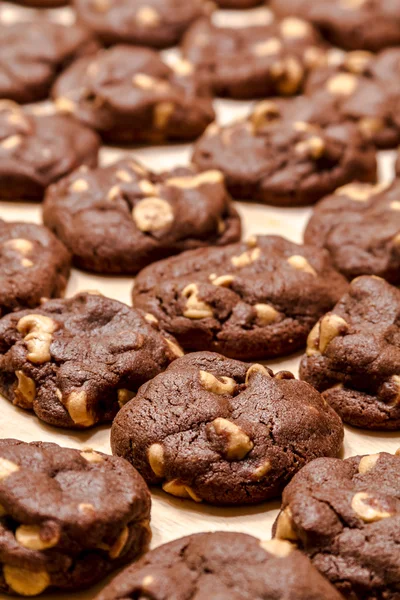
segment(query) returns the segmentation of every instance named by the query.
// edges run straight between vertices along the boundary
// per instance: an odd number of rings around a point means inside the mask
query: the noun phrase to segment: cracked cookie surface
[[[282,371],[274,376],[271,370],[258,364],[251,365],[225,358],[215,353],[204,352],[190,354],[175,361],[165,372],[143,386],[135,398],[120,411],[113,423],[111,437],[112,452],[129,460],[149,484],[160,484],[165,492],[174,496],[221,505],[241,505],[258,503],[277,496],[297,471],[309,461],[319,456],[338,456],[343,438],[343,428],[340,418],[311,386],[295,379],[291,373]]]
[[[150,494],[141,476],[124,460],[87,449],[81,451],[43,442],[26,443],[11,439],[1,439],[0,444],[0,502],[1,508],[0,527],[1,549],[0,591],[14,595],[35,596],[47,590],[79,590],[94,584],[111,572],[130,562],[145,551],[150,540]]]

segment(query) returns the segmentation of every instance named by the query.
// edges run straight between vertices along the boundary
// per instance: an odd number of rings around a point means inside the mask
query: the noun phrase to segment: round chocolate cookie
[[[0,320],[0,392],[16,406],[33,411],[42,420],[54,426],[76,428],[87,428],[99,423],[110,422],[122,405],[133,396],[141,385],[165,369],[172,360],[184,354],[173,339],[164,336],[151,316],[147,317],[123,304],[96,294],[82,293],[70,299],[47,301],[40,308],[11,313]]]
[[[135,564],[128,567],[120,574],[97,596],[95,600],[128,600],[150,598],[154,600],[183,599],[210,600],[248,600],[258,598],[266,600],[339,600],[343,597],[318,572],[304,555],[294,549],[290,543],[273,540],[263,542],[249,535],[233,532],[216,532],[195,534],[166,544],[152,551]]]
[[[42,299],[62,296],[65,290],[70,271],[71,257],[63,244],[46,228],[37,224],[14,222],[6,222],[0,219],[0,317],[9,312],[39,305]]]
[[[394,284],[400,284],[400,180],[395,180],[392,185],[380,184],[375,186],[357,183],[351,184],[339,189],[332,195],[320,202],[315,208],[304,234],[305,243],[328,249],[335,267],[349,279],[362,275],[379,275]]]
[[[87,125],[99,132],[105,141],[122,143],[133,142],[159,142],[169,140],[181,141],[194,139],[201,135],[215,117],[208,85],[195,73],[192,65],[185,61],[176,62],[174,70],[162,61],[158,53],[150,49],[125,46],[116,46],[108,50],[104,50],[91,57],[85,57],[77,61],[66,70],[57,81],[53,89],[53,94],[57,108],[63,112],[71,113]]]
[[[81,451],[43,442],[26,443],[11,439],[1,439],[0,444],[0,490],[1,516],[0,525],[1,551],[0,592],[20,596],[35,596],[49,590],[71,591],[79,590],[94,584],[113,571],[130,562],[146,550],[151,536],[149,524],[150,512],[150,494],[141,476],[124,460],[87,449]]]
[[[221,505],[241,505],[258,503],[277,496],[297,471],[308,462],[319,456],[338,456],[343,439],[343,425],[337,414],[310,385],[294,379],[292,373],[283,371],[274,375],[272,371],[258,364],[251,365],[226,358],[218,354],[205,352],[189,354],[175,361],[166,371],[141,387],[136,397],[123,408],[114,420],[111,433],[112,452],[130,461],[149,484],[161,484],[164,491],[175,496]]]
[[[223,176],[219,171],[211,171],[198,174],[195,169],[183,168],[158,175],[149,171],[132,159],[125,159],[107,167],[83,173],[79,170],[48,189],[44,206],[44,222],[67,246],[73,255],[75,264],[79,267],[102,273],[120,273],[133,274],[155,261],[186,250],[211,245],[223,245],[238,241],[241,233],[240,218],[225,188]]]
[[[289,18],[267,25],[236,28],[216,27],[207,19],[200,20],[192,26],[183,39],[182,49],[184,57],[197,67],[205,72],[216,95],[242,99],[261,98],[278,95],[289,96],[296,94],[301,90],[310,68],[323,58],[324,52],[318,35],[311,25],[304,21],[294,18]]]
[[[192,350],[212,350],[231,357],[245,360],[264,359],[288,354],[304,347],[308,334],[318,319],[333,307],[347,289],[347,282],[332,266],[327,252],[310,246],[300,246],[278,236],[257,236],[248,241],[219,248],[211,247],[189,251],[153,264],[143,270],[136,279],[133,294],[134,305],[154,315],[164,329],[172,333],[185,348]]]
[[[270,0],[270,8],[279,16],[296,16],[307,20],[320,29],[322,34],[333,44],[349,50],[361,49],[376,52],[384,48],[400,44],[400,4],[397,0]]]
[[[20,22],[9,25],[0,25],[0,98],[10,99],[21,103],[37,101],[46,98],[55,79],[59,72],[75,59],[80,56],[93,53],[99,46],[89,31],[77,25],[64,26],[50,21],[38,20],[27,23]]]
[[[42,200],[45,188],[81,165],[96,166],[100,144],[100,140],[94,132],[70,117],[58,115],[37,115],[25,111],[12,101],[2,100],[0,104],[0,200]]]
[[[274,527],[275,537],[295,544],[310,557],[315,567],[333,583],[348,600],[397,600],[400,596],[400,476],[400,456],[383,453],[353,457],[343,461],[338,459],[324,458],[317,459],[306,466],[296,475],[284,491],[282,509]]]
[[[78,20],[83,23],[89,28],[107,45],[121,43],[125,43],[158,48],[164,48],[178,43],[186,29],[198,18],[211,13],[213,8],[212,3],[207,0],[192,0],[188,1],[176,0],[74,0],[74,5],[77,12]]]
[[[353,280],[348,291],[330,313],[324,316],[313,329],[308,338],[307,352],[301,363],[300,377],[314,386],[340,415],[344,422],[354,426],[370,429],[400,429],[400,354],[397,341],[399,325],[398,318],[400,311],[400,291],[382,279],[375,276],[363,276]]]
[[[332,192],[338,187],[356,179],[376,182],[376,156],[373,146],[363,138],[355,125],[347,122],[321,126],[315,123],[322,107],[305,97],[260,102],[248,119],[238,121],[222,128],[215,124],[211,125],[196,144],[192,160],[202,170],[218,169],[224,173],[228,189],[235,198],[282,206],[297,206],[315,203],[325,195]]]

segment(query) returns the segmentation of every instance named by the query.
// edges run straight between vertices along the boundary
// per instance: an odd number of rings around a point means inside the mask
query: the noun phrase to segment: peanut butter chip
[[[206,371],[200,370],[200,382],[203,387],[207,390],[213,393],[220,395],[229,395],[233,394],[236,388],[236,383],[234,379],[227,377],[220,377],[218,380],[213,374]]]
[[[15,372],[18,382],[17,386],[14,391],[15,398],[14,400],[14,404],[23,408],[31,408],[35,399],[36,395],[36,385],[33,379],[25,375],[23,371],[19,370]]]
[[[150,466],[152,470],[157,477],[163,477],[165,468],[164,453],[164,449],[161,444],[155,443],[150,446],[148,450],[148,458]]]
[[[255,249],[245,251],[244,253],[238,256],[235,256],[231,258],[232,265],[235,267],[240,268],[247,266],[251,264],[260,258],[261,254],[261,249],[256,247]]]
[[[121,408],[136,396],[136,392],[131,391],[126,389],[119,389],[117,393],[118,397],[118,403]]]
[[[141,231],[146,232],[156,231],[164,228],[171,224],[174,220],[174,215],[171,205],[166,201],[157,197],[149,197],[139,201],[133,209],[132,213],[133,219],[136,225]]]
[[[255,107],[250,118],[253,128],[253,132],[256,133],[263,128],[268,125],[275,122],[279,121],[280,117],[281,117],[279,108],[277,104],[272,101],[267,100],[259,103]]]
[[[73,182],[70,187],[70,191],[73,192],[83,192],[88,190],[89,189],[89,185],[87,181],[83,179],[78,179]]]
[[[280,514],[278,518],[277,523],[276,531],[275,535],[277,539],[284,540],[297,541],[298,537],[294,530],[293,525],[293,521],[291,509],[287,506]]]
[[[160,24],[161,18],[158,12],[154,8],[150,6],[144,5],[136,12],[136,22],[145,27],[154,27]]]
[[[49,574],[43,570],[29,570],[9,565],[3,565],[3,572],[4,578],[7,584],[14,592],[23,596],[34,596],[40,594],[49,586],[51,582]]]
[[[364,474],[374,469],[375,466],[380,457],[380,454],[371,454],[373,455],[368,455],[361,458],[359,465],[359,472],[360,474]]]
[[[317,274],[313,267],[310,264],[306,258],[300,255],[293,255],[287,259],[287,262],[294,268],[298,270],[303,271],[317,277]]]
[[[339,95],[349,96],[354,93],[357,87],[358,83],[357,77],[352,74],[345,73],[341,73],[334,76],[329,79],[326,85],[327,90],[332,94]]]
[[[95,420],[93,416],[89,413],[87,405],[87,395],[85,391],[81,390],[82,391],[75,391],[70,393],[65,401],[66,407],[71,418],[75,424],[84,427],[89,427],[94,424]]]
[[[246,385],[248,384],[250,379],[254,374],[258,373],[266,377],[271,378],[270,374],[264,366],[256,363],[256,364],[251,365],[249,369],[247,370],[246,377],[245,381]]]
[[[0,481],[2,481],[20,469],[19,465],[16,464],[4,458],[0,457]]]
[[[184,355],[184,351],[183,350],[178,344],[167,338],[164,338],[166,342],[171,350],[175,355],[178,358]]]
[[[213,313],[211,307],[207,303],[200,300],[198,296],[199,292],[197,284],[193,283],[185,287],[182,292],[183,297],[187,298],[186,307],[182,315],[190,319],[201,319],[211,317],[213,317]]]
[[[153,115],[154,126],[158,129],[162,130],[165,129],[171,117],[175,110],[175,105],[171,102],[161,102],[154,107],[154,117]]]
[[[303,141],[296,144],[295,149],[296,154],[303,156],[308,156],[316,160],[322,157],[325,151],[325,143],[323,139],[317,136],[313,136]]]
[[[365,522],[370,523],[378,521],[392,516],[391,513],[381,508],[378,501],[370,494],[366,492],[359,492],[352,497],[351,507],[358,517]]]
[[[128,527],[125,527],[116,541],[109,551],[109,555],[111,559],[115,559],[119,557],[121,554],[124,548],[125,547],[129,537],[129,531]]]
[[[229,460],[243,460],[249,452],[253,449],[254,445],[249,437],[239,426],[224,418],[216,418],[210,425],[214,430],[217,435],[223,437],[226,441],[226,445],[224,450],[226,458]]]
[[[7,138],[5,138],[1,143],[0,141],[0,145],[3,149],[10,150],[11,150],[19,146],[22,142],[22,137],[19,135],[14,135]]]
[[[252,53],[258,56],[266,56],[278,54],[282,48],[282,42],[277,38],[270,38],[266,40],[252,45],[251,49]]]
[[[27,549],[40,551],[51,548],[57,545],[60,538],[59,534],[54,535],[51,539],[42,539],[41,534],[41,527],[37,525],[21,525],[16,530],[15,535],[17,542]]]
[[[346,332],[348,329],[348,325],[346,321],[341,317],[337,315],[332,313],[325,316],[320,322],[319,347],[319,351],[323,354],[326,350],[328,346],[332,341],[335,337],[339,336],[341,332]]]
[[[51,318],[37,314],[23,316],[17,323],[17,330],[24,335],[24,339],[28,351],[27,358],[31,363],[40,364],[50,361],[51,357],[50,352],[50,347],[52,339],[52,334],[56,331],[57,325]]]
[[[279,315],[279,314],[271,305],[265,304],[256,304],[254,307],[256,311],[258,320],[262,326],[266,326],[276,321]]]
[[[288,17],[283,20],[280,27],[281,33],[285,38],[303,38],[307,36],[310,32],[310,25],[304,20],[293,17]]]
[[[291,554],[295,550],[295,546],[286,540],[273,539],[266,541],[261,541],[260,546],[269,553],[279,558],[284,558]]]
[[[363,202],[369,200],[373,195],[377,193],[376,186],[368,184],[356,183],[352,183],[338,188],[335,192],[336,195],[343,195],[348,196],[351,200]]]
[[[356,51],[348,52],[345,57],[344,62],[345,65],[348,70],[355,74],[360,74],[364,73],[365,69],[374,57],[373,53],[366,51],[358,50]]]
[[[163,483],[162,487],[165,492],[177,497],[191,499],[197,502],[202,502],[202,500],[189,486],[185,485],[181,482],[176,479],[171,481]]]
[[[298,89],[303,80],[304,74],[304,69],[298,60],[294,57],[289,56],[276,63],[271,67],[271,75],[276,81],[276,86],[279,92],[285,95],[291,95],[297,92]]]
[[[100,463],[104,462],[104,458],[98,453],[91,449],[86,449],[88,450],[85,450],[80,453],[82,458],[84,458],[87,462],[92,463]]]
[[[217,170],[209,170],[194,176],[177,177],[171,178],[166,181],[166,185],[170,186],[177,187],[184,189],[194,189],[203,185],[221,183],[225,180],[222,172]]]
[[[221,275],[223,276],[213,278],[212,280],[212,284],[219,287],[228,287],[234,282],[235,278],[233,275]]]
[[[34,248],[34,244],[29,240],[24,239],[20,238],[16,238],[8,240],[4,243],[4,247],[9,248],[16,251],[25,256],[31,252]]]

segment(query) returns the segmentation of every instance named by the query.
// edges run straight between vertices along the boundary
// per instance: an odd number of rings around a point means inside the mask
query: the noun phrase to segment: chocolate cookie
[[[348,600],[398,600],[400,593],[399,571],[400,567],[400,456],[383,453],[351,458],[344,461],[330,458],[320,458],[307,465],[297,474],[284,491],[282,509],[274,528],[276,538],[293,542],[310,557],[315,567],[333,583]]]
[[[157,600],[196,598],[196,600],[248,600],[255,598],[282,600],[286,598],[293,600],[340,600],[341,596],[318,572],[304,555],[294,549],[290,543],[273,540],[263,542],[243,533],[226,532],[196,534],[165,544],[149,553],[137,563],[127,568],[119,575],[97,596],[95,600],[132,600],[136,598],[151,598]]]
[[[296,16],[307,20],[320,29],[323,35],[333,44],[349,50],[363,49],[376,52],[384,48],[400,44],[400,4],[397,0],[270,0],[270,7],[278,16]]]
[[[174,334],[185,348],[193,350],[212,350],[231,357],[245,360],[264,359],[288,354],[305,346],[307,336],[318,318],[333,307],[347,289],[345,279],[333,269],[327,253],[310,246],[300,246],[278,236],[254,236],[246,243],[232,244],[223,248],[211,247],[185,252],[178,256],[160,261],[146,268],[138,275],[133,292],[134,305],[154,315],[164,329]]]
[[[164,48],[178,43],[186,29],[198,18],[212,12],[212,3],[207,0],[191,0],[187,2],[180,0],[73,0],[79,21],[83,23],[89,28],[107,45],[121,43],[125,43],[158,48]]]
[[[221,245],[238,241],[241,233],[240,218],[226,190],[222,174],[216,170],[199,174],[192,168],[182,168],[158,175],[149,171],[132,159],[124,159],[110,166],[85,173],[78,171],[48,189],[44,206],[44,222],[67,246],[73,254],[75,264],[80,267],[102,273],[120,273],[133,274],[152,262],[189,249],[206,246],[210,244]]]
[[[63,295],[69,275],[71,258],[64,245],[56,239],[54,235],[44,227],[35,224],[6,222],[0,219],[0,317],[9,312],[25,308],[38,306],[43,298],[59,297]]]
[[[197,138],[214,119],[214,113],[208,85],[193,72],[193,65],[184,61],[177,62],[174,70],[166,65],[154,50],[124,46],[116,46],[108,50],[103,50],[96,55],[78,60],[60,76],[53,89],[53,94],[57,108],[61,111],[73,114],[84,123],[99,132],[105,141],[122,143],[133,142],[159,142],[169,140],[191,140]]]
[[[216,95],[242,99],[261,98],[278,95],[289,96],[296,94],[301,90],[310,68],[323,57],[324,52],[318,35],[311,25],[304,21],[294,18],[289,18],[267,25],[237,28],[216,27],[207,19],[200,20],[193,25],[184,37],[182,46],[183,56],[199,69],[204,70]]]
[[[0,444],[1,559],[0,592],[22,596],[35,596],[47,590],[79,590],[94,584],[111,572],[130,562],[146,549],[151,536],[149,525],[150,511],[150,494],[142,478],[126,461],[88,449],[81,451],[43,442],[26,443],[11,439],[1,439]]]
[[[111,433],[112,452],[130,461],[149,484],[161,484],[164,491],[175,496],[221,505],[241,505],[259,503],[279,495],[285,485],[301,467],[318,456],[338,456],[343,439],[343,426],[337,414],[309,384],[295,380],[291,372],[282,371],[274,376],[272,371],[258,364],[252,365],[235,361],[214,353],[205,352],[190,354],[175,361],[165,372],[143,386],[135,398],[122,409],[114,421]]]
[[[379,275],[394,284],[400,284],[400,180],[396,180],[389,188],[387,184],[371,185],[355,183],[338,189],[335,193],[318,204],[305,230],[304,238],[306,243],[325,248],[330,252],[334,266],[349,279],[362,275]]]
[[[308,205],[314,203],[338,187],[356,179],[376,182],[376,158],[373,146],[363,138],[355,125],[344,122],[323,126],[315,125],[320,109],[319,104],[314,105],[310,99],[301,98],[262,102],[255,107],[249,118],[221,128],[213,123],[194,147],[193,161],[201,170],[218,169],[224,173],[229,191],[235,198],[282,206]]]
[[[0,102],[0,200],[42,200],[45,188],[81,165],[96,166],[100,140],[95,133],[72,118],[59,115],[36,115],[20,108],[17,104],[5,100]]]
[[[34,412],[41,420],[59,427],[84,428],[112,420],[124,402],[133,397],[140,386],[166,368],[182,352],[173,339],[164,337],[151,316],[146,318],[140,313],[117,301],[89,293],[81,293],[73,298],[64,300],[50,300],[37,309],[12,313],[0,319],[0,392],[15,405]]]
[[[62,69],[79,56],[93,53],[99,46],[89,31],[77,25],[64,26],[50,21],[40,20],[27,23],[20,22],[9,25],[0,25],[0,98],[7,98],[21,103],[37,101],[46,98],[55,79]]]

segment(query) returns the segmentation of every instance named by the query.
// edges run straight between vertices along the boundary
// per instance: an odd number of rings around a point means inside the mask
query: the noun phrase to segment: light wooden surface
[[[252,508],[222,509],[173,498],[157,490],[153,490],[152,526],[153,534],[153,547],[191,533],[206,531],[225,530],[245,532],[264,539],[270,538],[271,526],[277,514],[279,501],[269,502]],[[1,419],[0,424],[0,438],[13,437],[26,441],[44,440],[72,447],[89,447],[109,453],[109,427],[102,427],[79,433],[52,428],[39,421],[35,416],[13,406],[0,396]],[[236,203],[243,219],[245,237],[254,233],[283,235],[296,242],[301,242],[303,229],[312,209],[282,209],[247,203]],[[103,149],[101,153],[101,164],[109,163],[122,154],[127,154],[139,159],[152,169],[157,170],[188,163],[191,151],[190,146],[172,146],[134,149],[122,151],[116,148]],[[94,276],[74,269],[66,295],[71,296],[80,290],[95,289],[110,297],[129,303],[132,278]],[[394,452],[400,445],[400,433],[371,433],[346,427],[343,456],[348,457],[355,454],[383,451]],[[0,204],[0,217],[6,220],[20,220],[41,223],[41,205],[22,203],[4,203]],[[265,22],[270,18],[267,9],[244,12],[222,11],[216,15],[217,23],[236,25]],[[251,103],[217,100],[216,105],[219,121],[225,123],[246,114],[251,107]],[[43,12],[16,8],[0,0],[0,19],[10,22],[14,20],[43,16]],[[387,180],[392,178],[394,157],[392,151],[380,154],[380,179]],[[48,594],[41,597],[45,600],[51,600],[62,597],[80,600],[91,600],[102,586],[98,586],[80,594]],[[289,369],[297,375],[300,354],[284,360],[278,360],[267,363],[275,370]],[[68,9],[49,10],[50,18],[67,23],[72,21],[72,15]],[[169,61],[176,57],[175,50],[163,53]],[[0,594],[2,600],[10,597]]]

